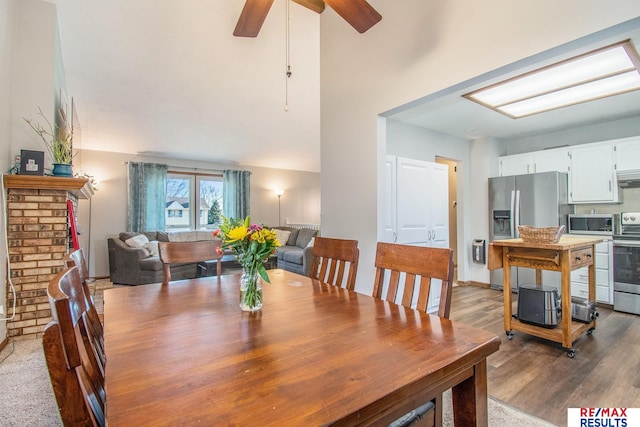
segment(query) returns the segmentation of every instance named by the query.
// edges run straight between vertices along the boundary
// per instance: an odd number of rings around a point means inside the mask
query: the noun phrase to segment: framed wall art
[[[44,175],[44,151],[21,150],[20,165],[20,175]]]

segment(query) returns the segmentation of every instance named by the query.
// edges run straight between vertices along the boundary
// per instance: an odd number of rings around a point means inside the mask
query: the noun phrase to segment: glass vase
[[[262,307],[263,295],[262,280],[257,271],[247,270],[244,269],[240,280],[240,296],[239,305],[241,310],[253,312],[260,310]]]

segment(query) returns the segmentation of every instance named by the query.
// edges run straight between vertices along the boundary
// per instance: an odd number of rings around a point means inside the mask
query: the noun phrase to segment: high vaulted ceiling
[[[320,172],[320,15],[294,2],[290,2],[290,59],[292,78],[286,79],[286,0],[275,0],[257,38],[235,38],[232,34],[245,0],[187,0],[180,2],[149,0],[111,0],[107,1],[47,0],[57,5],[68,97],[74,97],[82,130],[81,148],[176,158]],[[625,31],[603,32],[504,67],[434,94],[416,93],[416,101],[383,114],[407,123],[470,140],[485,137],[514,139],[628,117],[640,116],[640,91],[514,120],[461,98],[462,94],[490,83],[627,38],[640,47],[640,18],[635,18]],[[374,4],[384,18],[376,25],[385,25],[385,8],[393,7],[391,2]],[[359,34],[343,21],[356,37],[367,37],[369,33]],[[323,14],[336,14],[330,7]],[[287,97],[289,111],[284,111]]]
[[[286,54],[285,0],[275,2],[257,38],[238,38],[232,34],[243,6],[244,0],[190,0],[180,1],[134,0],[85,1],[75,0],[48,0],[57,5],[60,34],[68,97],[74,98],[81,129],[81,148],[108,151],[309,171],[320,171],[319,56],[319,15],[295,3],[290,4],[290,60],[292,75],[286,83]],[[289,109],[285,111],[286,96]],[[336,13],[328,9],[323,13]]]

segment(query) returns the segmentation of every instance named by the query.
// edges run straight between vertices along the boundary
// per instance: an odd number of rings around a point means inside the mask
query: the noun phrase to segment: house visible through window
[[[178,230],[203,229],[216,228],[221,221],[222,209],[222,175],[169,172],[167,178],[165,216],[167,229]]]

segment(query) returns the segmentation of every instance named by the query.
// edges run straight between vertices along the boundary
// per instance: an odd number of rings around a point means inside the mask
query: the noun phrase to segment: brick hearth
[[[41,337],[43,329],[51,319],[50,309],[47,294],[47,287],[50,280],[63,269],[63,259],[69,250],[69,232],[67,210],[67,200],[72,200],[77,207],[78,197],[85,198],[90,197],[86,179],[78,178],[16,176],[5,176],[5,186],[7,190],[7,207],[8,229],[7,233],[9,256],[9,274],[15,289],[16,303],[14,320],[8,323],[8,335],[17,338],[28,338]],[[7,298],[6,305],[10,317],[13,313],[13,293],[7,282]]]

